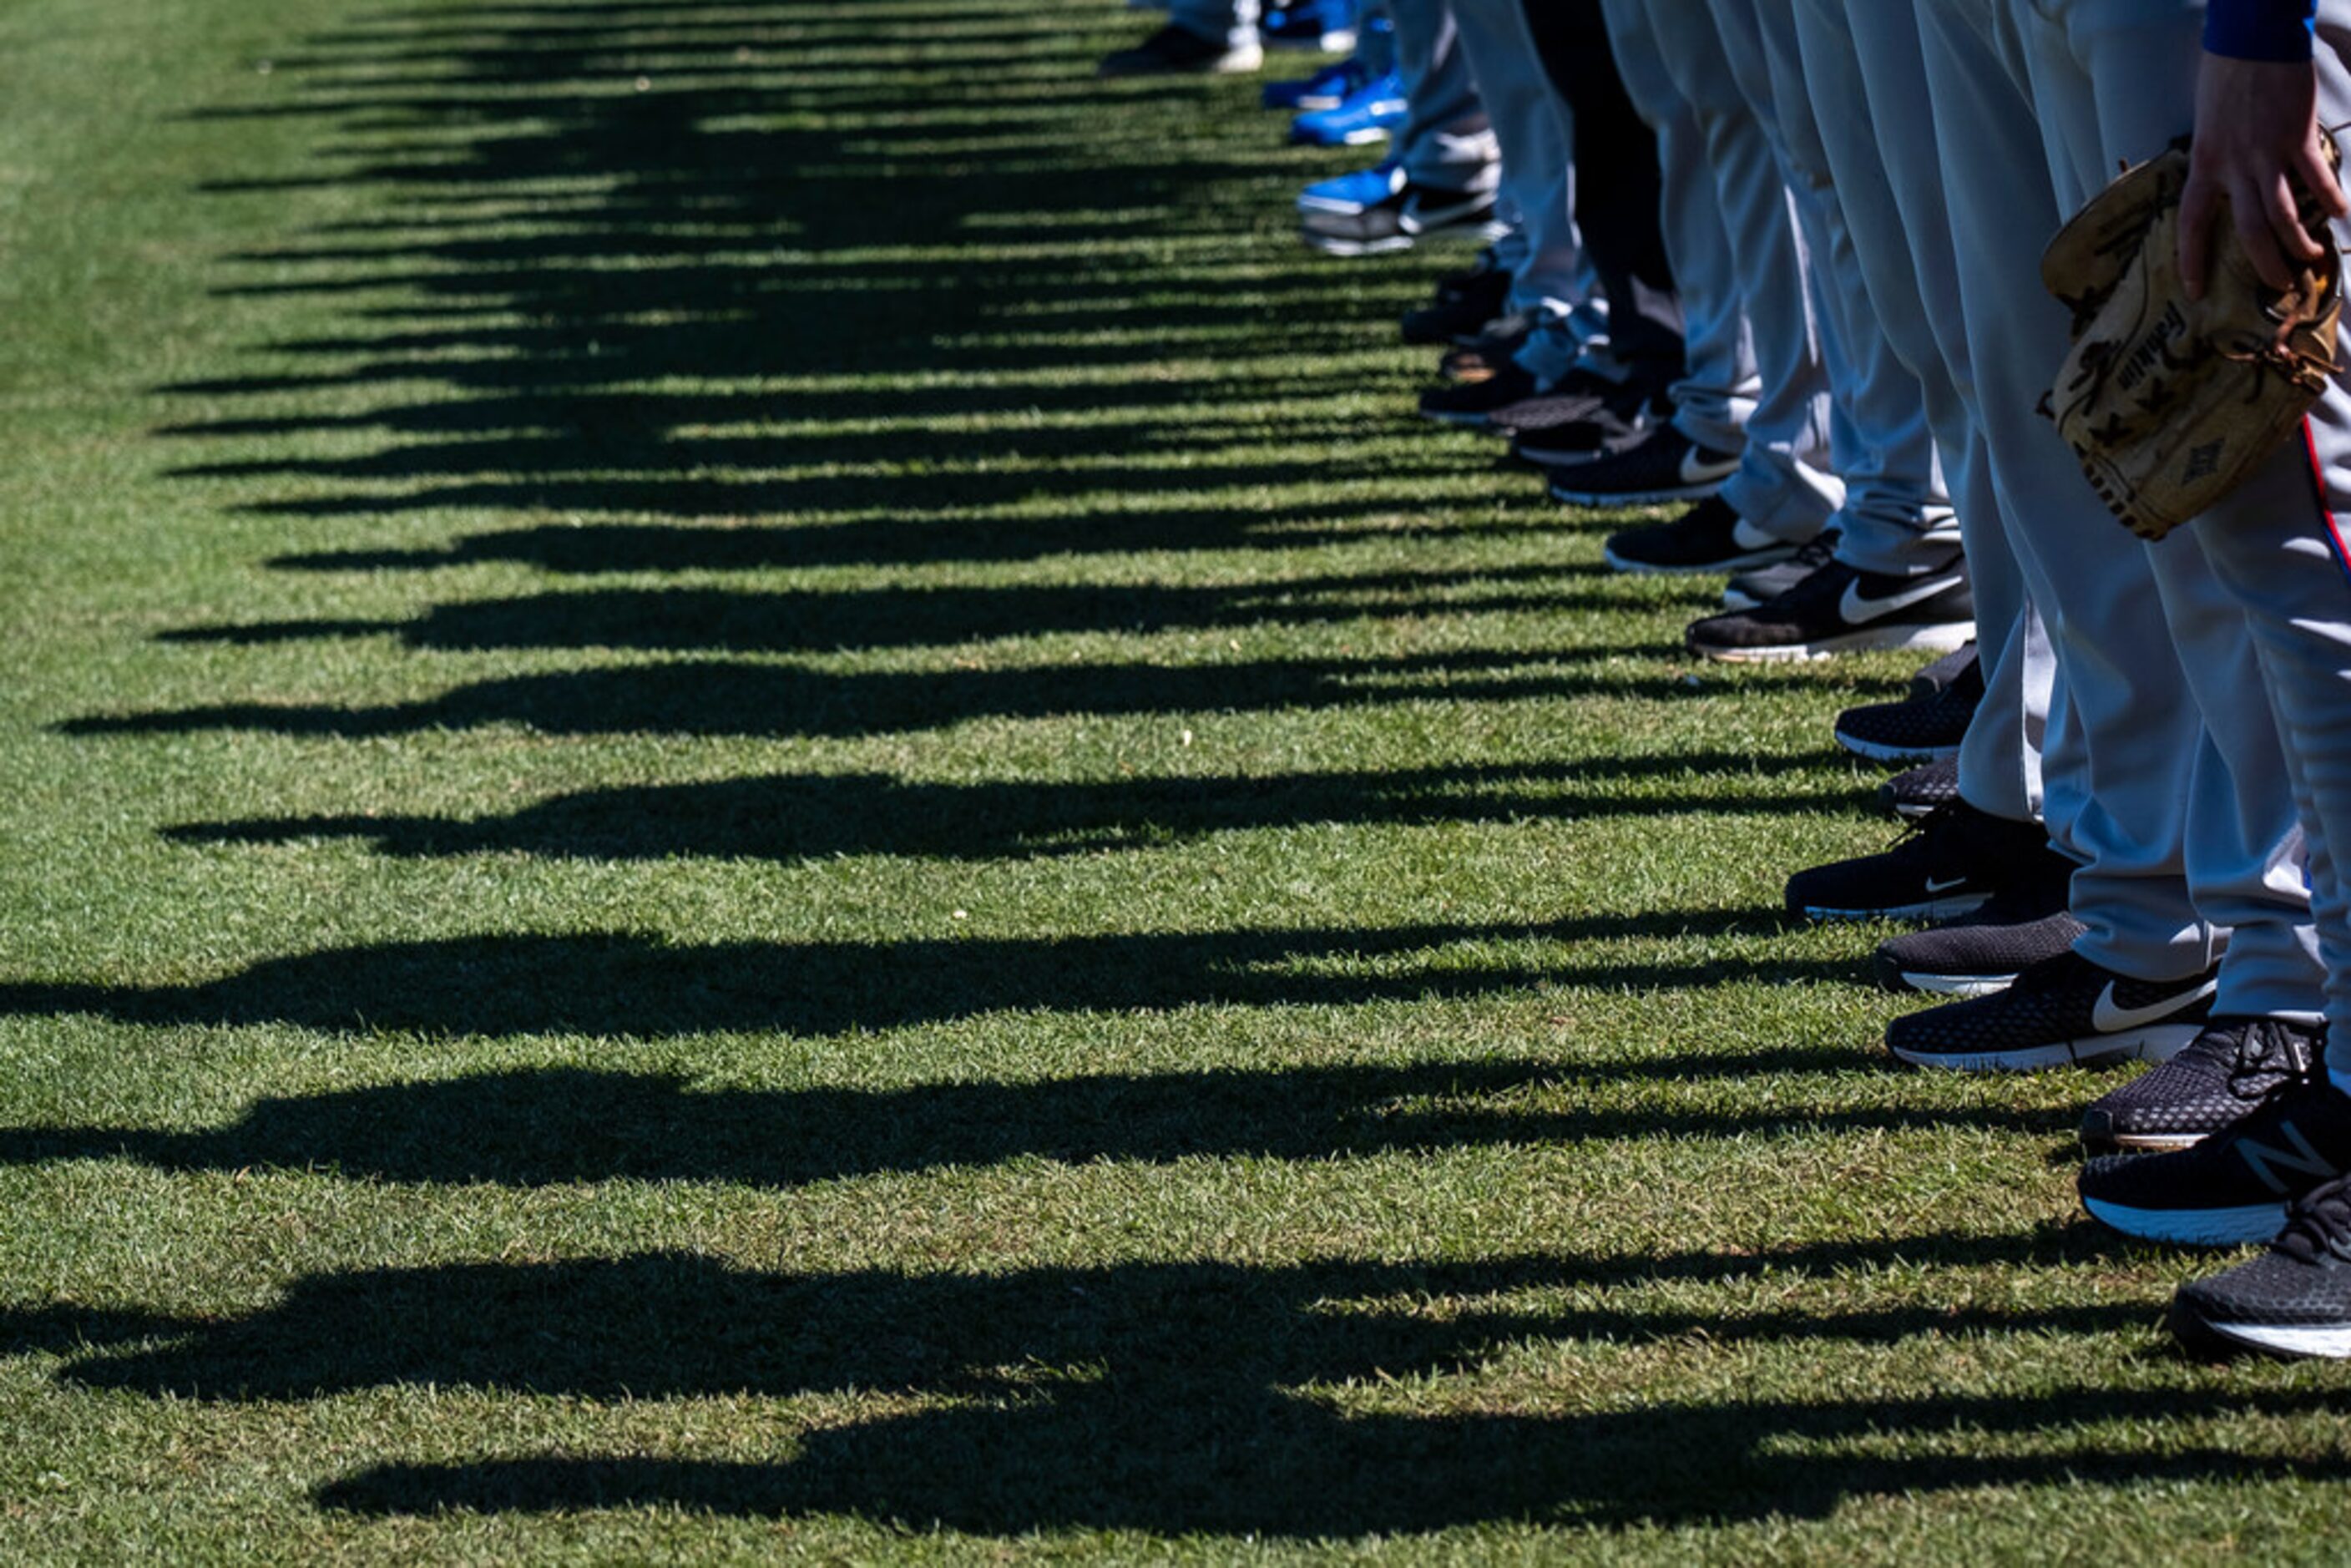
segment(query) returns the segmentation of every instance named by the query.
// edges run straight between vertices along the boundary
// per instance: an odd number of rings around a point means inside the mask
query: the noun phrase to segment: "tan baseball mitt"
[[[2218,222],[2204,298],[2190,300],[2179,273],[2177,239],[2189,156],[2185,141],[2126,172],[2061,230],[2043,255],[2043,285],[2074,311],[2072,349],[2043,406],[2076,453],[2093,486],[2123,522],[2144,538],[2158,538],[2215,504],[2296,429],[2335,371],[2342,293],[2340,260],[2331,250],[2282,294],[2261,282],[2226,219]],[[2323,217],[2307,203],[2304,215],[2314,234],[2325,234]],[[2341,158],[2331,138],[2323,138],[2330,162]]]

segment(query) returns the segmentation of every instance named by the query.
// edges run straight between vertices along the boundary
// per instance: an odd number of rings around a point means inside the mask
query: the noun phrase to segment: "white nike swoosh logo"
[[[1692,445],[1681,456],[1678,466],[1679,482],[1687,486],[1711,483],[1727,477],[1738,469],[1740,459],[1736,455],[1711,462],[1700,460],[1700,448]]]
[[[1871,598],[1861,593],[1859,578],[1847,584],[1841,601],[1840,613],[1848,623],[1861,623],[1906,608],[1933,597],[1955,586],[1959,580],[1955,577],[1937,576],[1913,583],[1882,598]]]
[[[2185,1009],[2215,992],[2218,983],[2210,980],[2197,988],[2138,1008],[2122,1008],[2116,1003],[2116,983],[2108,982],[2093,1006],[2092,1026],[2100,1032],[2117,1032],[2166,1018]]]
[[[1931,895],[1965,884],[1970,878],[1964,874],[1948,879],[1928,878],[1924,883],[1925,891]]]

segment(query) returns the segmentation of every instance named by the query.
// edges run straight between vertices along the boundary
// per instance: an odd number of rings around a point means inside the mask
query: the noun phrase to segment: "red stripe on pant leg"
[[[2351,577],[2351,546],[2347,546],[2329,499],[2329,491],[2323,465],[2316,451],[2312,423],[2306,417],[2302,423],[2303,444],[2314,488],[2313,493],[2335,559],[2347,577]]]

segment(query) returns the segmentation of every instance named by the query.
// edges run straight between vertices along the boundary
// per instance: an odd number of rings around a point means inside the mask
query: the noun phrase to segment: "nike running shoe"
[[[2144,982],[2105,968],[2068,948],[2023,970],[2003,989],[1893,1019],[1885,1038],[1888,1052],[1905,1064],[1965,1071],[2021,1071],[2136,1060],[2164,1061],[2182,1049],[2200,1033],[2217,987],[2217,967],[2182,979]]]
[[[2072,865],[2050,848],[2045,830],[2037,821],[2010,821],[1958,801],[1918,821],[1894,847],[1883,852],[1811,868],[1791,877],[1785,895],[1787,915],[1797,922],[1865,919],[1938,920],[1966,915],[2010,885],[2032,885],[2043,879],[2071,874]]]
[[[1904,819],[1917,819],[1959,800],[1958,758],[1948,756],[1896,774],[1880,785],[1877,791],[1878,805],[1889,815]]]
[[[1672,521],[1623,529],[1610,536],[1604,546],[1604,559],[1614,571],[1637,574],[1694,574],[1729,571],[1766,565],[1793,556],[1798,546],[1756,528],[1719,497],[1708,497]]]
[[[1873,974],[1883,989],[1958,998],[1984,996],[2007,988],[2023,972],[2070,949],[2087,928],[2062,906],[2063,888],[2059,888],[2060,908],[2045,910],[2046,895],[2005,890],[1971,913],[1926,930],[1886,939],[1872,954]],[[2019,910],[2043,909],[2036,916],[2018,918]]]
[[[1889,764],[1915,764],[1941,759],[1956,759],[1970,722],[1985,694],[1980,662],[1970,662],[1939,691],[1922,700],[1915,696],[1903,702],[1870,705],[1847,709],[1839,715],[1833,732],[1838,745],[1857,756]]]
[[[1833,560],[1842,536],[1841,528],[1829,526],[1784,559],[1737,574],[1726,584],[1722,602],[1727,611],[1752,609],[1772,601]]]
[[[1860,571],[1834,559],[1774,599],[1754,608],[1711,616],[1694,623],[1686,632],[1686,644],[1692,653],[1721,662],[1772,662],[1813,659],[1863,650],[1956,648],[1974,637],[1973,601],[1965,576],[1958,568],[1921,577],[1895,577]]]
[[[1739,465],[1739,455],[1699,447],[1673,425],[1659,425],[1627,446],[1580,464],[1552,468],[1548,487],[1551,497],[1562,503],[1589,506],[1644,505],[1699,498],[1715,494]]]

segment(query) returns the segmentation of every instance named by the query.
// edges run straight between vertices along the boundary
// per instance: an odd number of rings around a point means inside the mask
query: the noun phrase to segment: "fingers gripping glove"
[[[2073,347],[2043,406],[2077,455],[2094,488],[2124,523],[2144,538],[2159,538],[2213,505],[2273,453],[2301,423],[2334,372],[2341,302],[2341,263],[2334,253],[2297,271],[2294,286],[2282,294],[2261,282],[2226,216],[2216,219],[2205,298],[2189,299],[2178,267],[2179,200],[2189,169],[2185,141],[2125,172],[2061,230],[2043,255],[2043,285],[2074,311]],[[2305,199],[2304,219],[2313,234],[2326,233],[2322,214]],[[2340,164],[2332,138],[2322,137],[2330,163]]]

